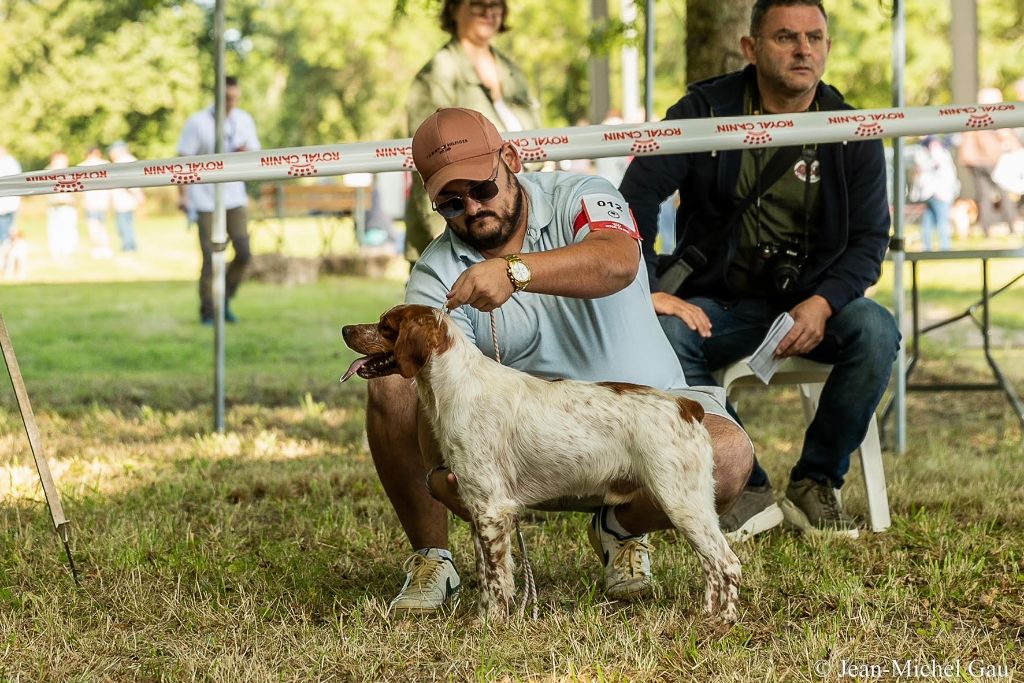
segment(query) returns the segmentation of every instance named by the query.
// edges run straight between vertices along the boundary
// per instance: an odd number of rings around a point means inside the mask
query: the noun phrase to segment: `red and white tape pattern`
[[[677,120],[652,123],[537,130],[507,134],[503,137],[517,146],[525,161],[532,161],[651,155],[837,142],[888,137],[905,137],[983,129],[1024,127],[1024,103],[1001,103],[891,109],[831,111],[784,115]],[[285,180],[298,177],[413,170],[410,139],[396,140],[282,149],[146,161],[42,171],[0,177],[0,196],[41,194],[123,187],[140,187],[209,182]]]

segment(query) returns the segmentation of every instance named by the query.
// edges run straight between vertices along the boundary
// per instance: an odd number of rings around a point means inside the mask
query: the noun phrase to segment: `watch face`
[[[531,275],[530,271],[526,264],[520,261],[515,261],[510,264],[510,269],[512,274],[515,279],[521,282],[524,282],[530,279]]]

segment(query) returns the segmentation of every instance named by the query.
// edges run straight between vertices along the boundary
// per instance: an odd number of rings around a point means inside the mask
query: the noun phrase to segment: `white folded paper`
[[[767,385],[776,371],[779,365],[784,359],[775,357],[774,352],[794,324],[793,318],[787,313],[782,313],[773,322],[764,340],[748,361],[748,365],[755,376]]]

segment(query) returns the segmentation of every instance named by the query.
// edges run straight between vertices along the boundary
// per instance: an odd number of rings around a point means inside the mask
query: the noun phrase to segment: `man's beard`
[[[490,251],[502,246],[510,240],[520,221],[524,210],[523,193],[520,185],[515,182],[516,199],[511,214],[504,220],[494,212],[488,211],[481,211],[472,216],[467,216],[464,222],[464,229],[455,229],[456,234],[468,245],[480,252]],[[496,219],[499,223],[499,229],[491,234],[482,236],[475,235],[471,229],[473,224],[488,217]]]

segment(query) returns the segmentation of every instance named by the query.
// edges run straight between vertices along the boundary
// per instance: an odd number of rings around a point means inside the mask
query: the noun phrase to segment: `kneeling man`
[[[450,308],[452,319],[485,354],[507,365],[540,377],[634,383],[669,391],[701,403],[715,452],[716,503],[720,512],[742,491],[753,462],[752,445],[744,432],[727,413],[720,387],[687,387],[680,365],[658,322],[650,300],[646,267],[641,267],[639,235],[628,208],[618,191],[601,177],[563,173],[525,173],[515,146],[504,142],[493,124],[475,110],[442,108],[420,125],[413,138],[413,158],[435,210],[448,221],[446,230],[430,244],[412,270],[405,302]],[[426,422],[419,417],[417,394],[410,380],[394,375],[369,381],[366,431],[378,474],[415,553],[406,562],[407,579],[391,610],[433,610],[443,605],[461,586],[448,546],[447,507],[460,514],[456,477],[442,468]],[[616,599],[631,599],[650,587],[649,531],[672,528],[668,518],[648,500],[642,498],[613,508],[580,499],[552,501],[552,508],[595,511],[588,535],[604,566],[606,595]]]

